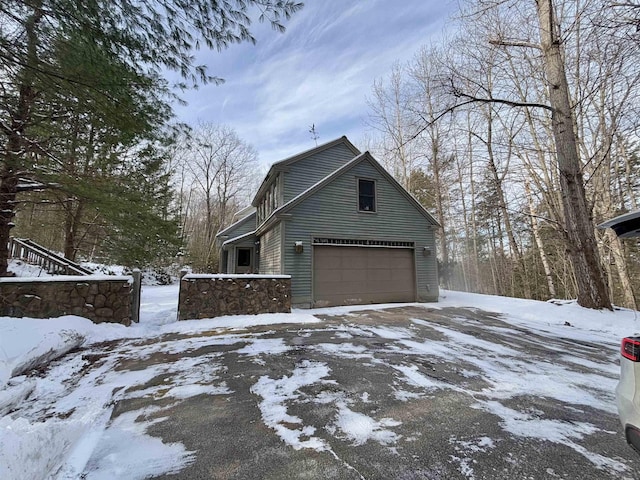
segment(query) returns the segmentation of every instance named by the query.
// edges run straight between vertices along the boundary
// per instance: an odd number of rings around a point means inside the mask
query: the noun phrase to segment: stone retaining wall
[[[188,274],[183,277],[180,283],[180,289],[178,311],[178,320],[210,318],[226,315],[258,314],[265,313],[289,313],[291,309],[291,281],[290,276],[279,275],[275,276],[253,275],[204,275]]]
[[[0,278],[0,315],[14,317],[50,318],[65,315],[75,315],[89,318],[95,323],[109,322],[130,325],[132,316],[131,302],[132,298],[132,277],[117,277],[65,276],[63,277],[25,278]]]

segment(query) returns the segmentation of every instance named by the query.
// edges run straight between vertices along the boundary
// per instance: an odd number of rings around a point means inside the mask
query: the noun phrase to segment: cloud
[[[287,25],[287,32],[282,35],[273,32],[268,25],[258,25],[254,30],[258,42],[255,46],[248,44],[236,45],[223,52],[202,52],[198,61],[207,64],[211,72],[228,80],[221,86],[210,85],[184,95],[189,105],[178,109],[179,119],[192,124],[199,120],[227,124],[236,129],[240,137],[253,144],[260,154],[262,162],[269,163],[312,147],[314,143],[308,130],[314,123],[322,143],[346,134],[356,143],[366,129],[364,122],[368,112],[366,101],[374,79],[388,75],[394,62],[407,60],[434,36],[439,36],[454,7],[453,3],[427,2],[420,0],[406,0],[399,3],[382,0],[363,2],[357,1],[326,0],[322,2],[309,2]]]

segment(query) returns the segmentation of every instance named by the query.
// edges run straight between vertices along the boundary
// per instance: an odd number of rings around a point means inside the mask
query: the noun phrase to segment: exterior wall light
[[[303,242],[301,241],[296,241],[294,245],[295,253],[299,253],[297,254],[303,253],[304,248],[303,246]]]
[[[428,247],[424,247],[423,250],[423,256],[427,257],[430,256],[431,256],[432,252],[430,248]]]

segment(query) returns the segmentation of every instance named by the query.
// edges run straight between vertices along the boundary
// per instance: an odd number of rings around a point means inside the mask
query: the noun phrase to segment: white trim
[[[395,240],[367,239],[348,239],[314,236],[312,239],[312,245],[321,246],[336,246],[353,247],[376,248],[392,248],[415,249],[415,242],[411,241]],[[318,241],[323,239],[329,241]],[[392,245],[394,244],[404,244],[402,245]]]
[[[226,240],[222,245],[223,248],[227,246],[240,240],[242,240],[251,236],[255,236],[255,231],[254,231]]]

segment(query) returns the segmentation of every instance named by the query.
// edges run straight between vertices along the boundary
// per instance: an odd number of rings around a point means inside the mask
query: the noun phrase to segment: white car
[[[620,380],[616,389],[616,401],[620,418],[625,434],[626,440],[634,449],[640,453],[640,336],[635,337],[627,337],[622,340],[621,351],[621,365]]]
[[[631,336],[623,339],[621,343],[621,363],[620,379],[616,391],[616,401],[619,414],[627,442],[640,454],[640,336]],[[600,228],[612,228],[619,238],[640,237],[640,209],[612,219],[598,226]]]

